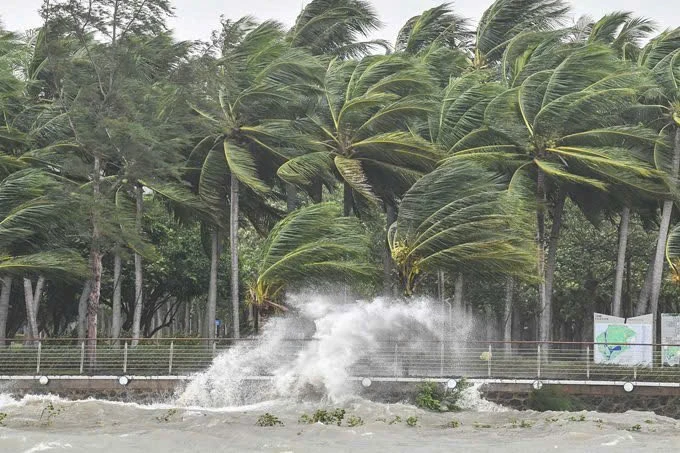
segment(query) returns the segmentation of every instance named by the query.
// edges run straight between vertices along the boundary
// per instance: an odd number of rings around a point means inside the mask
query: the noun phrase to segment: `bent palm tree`
[[[305,207],[291,213],[274,227],[265,242],[257,271],[257,280],[250,285],[250,302],[258,306],[268,306],[281,307],[279,301],[287,285],[311,284],[324,284],[346,282],[355,283],[375,277],[375,269],[369,263],[368,251],[369,247],[369,238],[359,221],[352,217],[343,217],[341,209],[336,203],[321,203]]]
[[[231,293],[235,338],[239,337],[238,221],[239,217],[239,194],[241,184],[250,192],[261,195],[268,194],[277,168],[288,158],[281,140],[284,130],[268,120],[287,118],[297,96],[308,96],[318,69],[318,61],[302,49],[289,48],[282,25],[271,21],[256,25],[251,18],[246,17],[234,22],[224,20],[221,32],[214,41],[220,52],[219,59],[208,62],[208,71],[212,71],[199,88],[203,92],[197,97],[202,101],[193,108],[203,118],[208,135],[192,154],[190,161],[203,163],[209,161],[217,165],[206,169],[210,172],[201,176],[203,184],[215,183],[212,189],[216,196],[224,192],[219,184],[227,178],[229,183],[231,270]],[[223,201],[217,200],[212,206],[227,204]]]
[[[512,201],[507,191],[504,179],[477,166],[466,163],[455,162],[443,166],[419,180],[404,196],[397,222],[391,227],[388,237],[393,258],[397,265],[405,294],[411,296],[422,272],[444,269],[457,273],[471,271],[481,275],[511,275],[525,279],[534,274],[535,256],[530,224],[525,211]]]
[[[532,183],[525,196],[534,198],[536,210],[539,277],[543,280],[539,288],[541,307],[541,341],[550,340],[552,284],[562,208],[567,195],[572,195],[578,186],[605,190],[608,183],[644,190],[658,195],[667,192],[658,174],[641,156],[658,141],[655,135],[645,128],[625,126],[621,116],[633,104],[645,80],[640,71],[617,59],[610,49],[590,45],[574,49],[558,49],[561,60],[554,64],[555,55],[544,55],[552,64],[530,74],[524,73],[515,87],[506,90],[489,103],[484,114],[486,126],[467,134],[452,147],[453,159],[476,160],[508,168],[514,174],[512,188],[527,188],[518,181],[527,177]],[[551,199],[554,204],[552,229],[549,236],[546,232],[546,207]],[[541,67],[534,62],[535,69]]]

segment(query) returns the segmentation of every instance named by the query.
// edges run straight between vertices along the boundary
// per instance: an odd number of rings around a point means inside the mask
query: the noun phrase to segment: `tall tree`
[[[631,108],[644,81],[641,72],[617,59],[610,49],[592,45],[582,47],[553,49],[515,72],[514,86],[502,93],[489,103],[484,114],[486,126],[467,134],[451,150],[454,159],[474,159],[514,169],[511,189],[523,191],[526,198],[533,198],[536,209],[536,242],[538,247],[539,293],[541,315],[540,340],[551,340],[552,318],[552,291],[557,245],[565,197],[575,193],[575,188],[586,187],[604,190],[608,183],[646,188],[652,192],[661,193],[665,191],[655,170],[637,155],[658,140],[647,129],[625,125],[621,114]],[[548,233],[546,213],[552,214],[552,225]]]
[[[646,101],[650,106],[652,120],[651,125],[660,130],[660,138],[667,143],[658,143],[655,150],[655,159],[658,168],[666,173],[672,196],[664,200],[651,275],[649,297],[649,306],[656,320],[664,266],[664,257],[675,197],[677,199],[680,165],[680,27],[662,33],[647,44],[643,49],[638,60],[638,64],[649,71],[658,86],[647,94]],[[638,300],[639,307],[647,305],[645,300]]]
[[[208,135],[204,141],[207,145],[198,149],[191,159],[216,164],[202,167],[209,172],[200,172],[203,184],[213,184],[212,193],[217,194],[223,193],[223,181],[228,180],[229,221],[231,262],[231,295],[234,337],[240,337],[240,313],[238,245],[239,209],[243,196],[251,205],[255,197],[269,194],[278,166],[289,157],[280,136],[288,136],[284,126],[272,120],[288,117],[294,105],[291,99],[308,95],[309,79],[313,80],[319,67],[316,59],[303,50],[291,48],[285,40],[284,28],[279,24],[271,21],[258,25],[249,17],[234,21],[223,20],[221,30],[214,35],[213,48],[218,54],[218,59],[208,59],[208,65],[214,69],[213,76],[206,81],[200,102],[195,103],[195,111],[203,118]]]

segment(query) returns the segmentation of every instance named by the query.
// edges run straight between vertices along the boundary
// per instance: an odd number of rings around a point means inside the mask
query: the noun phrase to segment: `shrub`
[[[538,411],[569,411],[575,409],[572,401],[563,391],[560,386],[545,386],[539,390],[532,390],[527,401],[529,408]]]
[[[360,426],[364,424],[364,422],[360,417],[351,415],[353,416],[348,416],[347,424],[349,427],[353,427]]]
[[[456,428],[460,427],[461,423],[457,420],[456,421],[455,419],[449,422],[448,422],[446,426],[450,428]]]
[[[346,411],[340,408],[337,408],[331,412],[321,409],[316,410],[312,416],[306,414],[302,414],[297,422],[305,424],[320,423],[328,425],[329,424],[337,424],[337,426],[341,426],[342,420],[344,419]]]
[[[417,407],[428,410],[441,412],[452,411],[457,411],[461,410],[457,403],[463,391],[471,386],[465,379],[461,379],[454,390],[448,390],[439,384],[432,382],[423,382],[417,386],[418,392],[415,399],[415,403]]]
[[[283,426],[283,422],[277,417],[269,413],[265,413],[259,417],[256,423],[257,426],[265,427],[269,427],[278,426],[278,425]]]

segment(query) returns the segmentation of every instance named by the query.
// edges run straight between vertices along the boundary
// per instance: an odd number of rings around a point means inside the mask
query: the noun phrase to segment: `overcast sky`
[[[237,18],[247,14],[254,15],[259,19],[273,18],[290,25],[308,0],[173,0],[177,16],[170,21],[178,38],[183,40],[206,39],[217,25],[220,13],[229,18]],[[574,17],[586,14],[597,18],[606,13],[617,10],[631,11],[637,14],[655,20],[661,28],[675,27],[680,26],[680,0],[571,0]],[[445,0],[371,0],[385,25],[378,35],[383,38],[393,41],[401,25],[409,18],[423,10],[441,3]],[[6,28],[17,31],[39,26],[40,22],[37,12],[43,0],[0,0],[0,19]],[[456,0],[453,7],[459,14],[476,20],[493,0]]]

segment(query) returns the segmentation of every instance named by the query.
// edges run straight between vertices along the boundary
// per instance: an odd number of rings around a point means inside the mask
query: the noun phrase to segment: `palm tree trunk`
[[[464,281],[463,274],[459,273],[456,277],[454,291],[454,302],[453,300],[454,307],[457,311],[457,313],[461,314],[465,312],[464,302],[463,297],[464,299]]]
[[[344,189],[343,198],[343,214],[345,217],[350,216],[352,212],[353,202],[352,190],[350,185],[346,181],[343,185]]]
[[[86,337],[87,321],[87,310],[88,300],[91,289],[91,280],[87,280],[84,284],[79,300],[78,309],[78,338],[82,340]]]
[[[88,361],[90,369],[93,369],[95,365],[97,334],[97,317],[99,305],[101,289],[102,267],[102,254],[100,248],[101,234],[99,224],[99,217],[101,162],[99,157],[95,153],[92,183],[93,189],[92,239],[90,253],[91,278],[92,282],[87,305],[87,328],[88,350]]]
[[[438,299],[440,303],[443,303],[445,299],[445,273],[443,270],[439,269],[437,272],[437,291]]]
[[[537,259],[538,275],[540,280],[538,289],[539,303],[539,341],[549,341],[550,319],[550,304],[547,297],[545,273],[546,267],[545,213],[547,197],[545,191],[545,174],[538,168],[536,197],[537,209],[536,214],[537,220],[536,241],[538,254]]]
[[[215,332],[216,305],[217,301],[217,281],[219,257],[219,232],[216,228],[211,234],[211,261],[208,297],[206,311],[206,318],[205,322],[206,330],[204,334],[206,338],[215,338]]]
[[[668,235],[674,202],[671,200],[664,201],[654,262],[653,275],[650,296],[650,306],[654,319],[654,324],[656,327],[658,314],[658,306],[663,274],[666,244]],[[675,127],[674,148],[671,171],[671,186],[677,189],[678,183],[678,178],[680,167],[680,127]]]
[[[652,283],[652,281],[654,274],[654,266],[655,254],[652,254],[650,261],[648,265],[644,281],[634,310],[635,316],[645,315],[648,311],[649,305],[649,300]]]
[[[239,258],[238,254],[239,250],[238,239],[239,203],[239,183],[237,178],[232,175],[230,187],[230,242],[231,264],[231,291],[233,327],[233,337],[237,339],[240,338],[239,299]]]
[[[385,296],[389,296],[393,295],[393,289],[394,285],[393,278],[393,262],[388,241],[385,238],[384,245],[383,268],[383,292]],[[386,209],[386,231],[389,231],[390,227],[397,219],[397,211],[395,206],[387,203],[385,207]]]
[[[295,185],[286,182],[285,186],[287,206],[287,212],[289,213],[295,210],[297,207],[298,200],[297,199],[297,189]]]
[[[143,279],[142,258],[139,253],[134,253],[135,279],[135,298],[132,331],[132,337],[131,346],[137,346],[141,332],[141,322],[143,307]],[[136,209],[135,226],[137,234],[141,236],[142,231],[143,201],[143,190],[140,184],[135,187]]]
[[[622,209],[619,227],[619,244],[616,267],[616,272],[614,286],[614,291],[612,305],[612,315],[620,317],[622,316],[622,298],[623,282],[626,260],[626,254],[628,234],[630,215],[630,208],[626,206]]]
[[[9,311],[9,305],[13,278],[10,276],[5,276],[0,279],[2,286],[0,290],[0,347],[4,347],[6,343],[7,330],[6,330]]]
[[[25,305],[29,340],[35,340],[39,339],[39,329],[37,317],[40,299],[45,280],[43,276],[40,276],[36,284],[35,291],[34,291],[31,279],[27,278],[23,278]]]
[[[557,195],[557,199],[553,208],[553,218],[548,245],[548,251],[545,269],[545,304],[541,319],[541,331],[542,341],[552,341],[552,302],[554,275],[556,265],[557,249],[560,231],[562,223],[562,217],[566,195],[564,191],[560,190]]]
[[[504,333],[503,337],[505,353],[509,354],[513,348],[511,343],[512,339],[512,317],[513,307],[514,285],[514,278],[509,276],[506,280],[505,295],[504,327]]]
[[[111,335],[114,340],[114,345],[118,346],[120,343],[119,339],[121,332],[122,321],[121,304],[121,288],[122,284],[121,280],[122,266],[122,260],[120,254],[116,251],[114,258],[113,283],[114,283],[112,305],[112,330]]]

